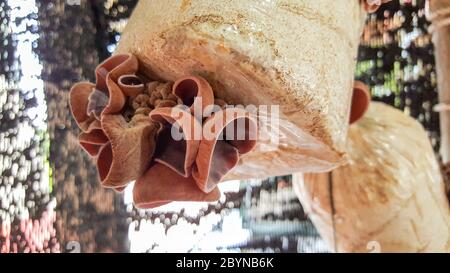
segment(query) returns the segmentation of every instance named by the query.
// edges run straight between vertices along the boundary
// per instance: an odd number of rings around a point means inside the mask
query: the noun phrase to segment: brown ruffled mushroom
[[[174,83],[172,93],[176,96],[181,99],[181,100],[185,106],[190,107],[190,112],[195,116],[204,114],[205,109],[214,104],[214,95],[211,87],[207,81],[204,78],[196,76],[187,76],[182,78],[181,78]],[[196,113],[201,109],[202,113]],[[196,109],[197,106],[200,109]]]
[[[137,76],[133,74],[128,74],[130,75],[124,75],[120,76],[118,80],[118,84],[121,89],[125,95],[133,98],[144,92],[145,88],[145,86],[142,80]]]
[[[108,104],[103,111],[102,114],[117,114],[122,110],[126,103],[126,96],[119,86],[118,81],[120,76],[125,75],[135,74],[138,70],[138,62],[137,58],[133,55],[126,54],[128,55],[116,55],[110,58],[100,66],[97,70],[98,71],[103,71],[110,66],[115,68],[110,70],[106,77],[106,85],[108,93],[110,99]],[[99,77],[97,77],[97,85],[99,85],[98,81]],[[97,72],[98,76],[99,72]]]
[[[241,154],[245,154],[249,152],[256,146],[257,132],[257,122],[245,110],[237,108],[229,108],[215,113],[204,122],[203,129],[203,138],[200,144],[193,172],[193,176],[199,188],[206,193],[211,192],[227,173],[237,165]]]
[[[159,108],[154,110],[149,114],[152,121],[161,123],[163,127],[158,136],[157,151],[155,154],[155,161],[167,166],[180,175],[184,177],[189,177],[191,174],[191,169],[197,155],[198,149],[200,143],[202,127],[199,121],[193,117],[190,113],[178,108]],[[173,129],[175,129],[179,136],[175,140]]]
[[[134,97],[140,92],[144,92],[144,82],[136,74],[138,70],[138,61],[135,56],[126,54],[112,56],[97,67],[96,72],[96,84],[83,82],[74,85],[70,93],[70,106],[75,120],[82,131],[79,137],[79,143],[91,157],[97,156],[96,162],[100,180],[105,187],[110,187],[120,190],[130,182],[136,179],[146,171],[150,164],[154,150],[156,134],[159,128],[158,124],[150,121],[145,115],[135,115],[130,122],[126,122],[121,112],[126,105],[127,97]]]
[[[102,120],[103,129],[109,141],[100,151],[97,160],[97,167],[100,180],[103,186],[114,188],[126,186],[130,182],[136,179],[146,171],[150,165],[156,144],[156,135],[159,129],[159,124],[149,121],[148,117],[143,115],[135,116],[130,123],[126,122],[123,116],[119,115],[103,115]]]
[[[201,77],[191,76],[183,77],[173,84],[155,82],[145,83],[138,75],[138,60],[132,55],[115,55],[98,66],[96,70],[96,84],[80,83],[73,87],[70,94],[70,104],[73,115],[82,132],[79,136],[79,143],[87,153],[96,159],[98,174],[102,185],[121,192],[129,182],[136,180],[133,193],[136,206],[143,208],[155,207],[174,201],[217,201],[221,194],[216,186],[231,169],[238,163],[240,155],[247,153],[253,149],[256,143],[257,123],[245,110],[226,108],[226,102],[214,98],[213,90],[207,81]],[[213,107],[215,101],[220,102],[218,107]],[[212,132],[206,138],[204,132]],[[229,134],[229,128],[234,128],[233,132]],[[204,120],[204,115],[211,116]]]
[[[71,88],[69,98],[69,103],[72,114],[79,128],[84,132],[89,132],[91,124],[96,120],[95,116],[91,115],[92,112],[88,114],[88,110],[89,98],[91,94],[95,89],[95,85],[91,83],[87,82],[82,82],[76,84]]]
[[[157,150],[154,159],[155,163],[144,176],[138,179],[133,190],[134,201],[136,206],[142,208],[150,208],[176,201],[216,201],[220,196],[217,185],[230,170],[237,165],[240,155],[250,152],[256,146],[257,132],[257,122],[243,109],[235,108],[221,109],[214,113],[202,123],[203,118],[194,117],[194,110],[193,106],[200,107],[197,111],[207,112],[209,107],[213,105],[214,99],[212,89],[204,79],[199,77],[186,77],[179,80],[174,84],[173,93],[182,100],[187,109],[180,107],[170,107],[155,109],[150,114],[151,121],[159,122],[164,128],[158,134]],[[196,105],[201,99],[201,105]],[[177,133],[180,137],[175,137]]]
[[[96,123],[98,129],[98,121],[100,121],[102,114],[118,114],[124,107],[126,100],[125,95],[117,83],[118,78],[122,75],[126,75],[135,74],[138,69],[138,62],[135,56],[131,55],[115,55],[106,60],[96,68],[96,84],[85,82],[78,83],[73,86],[70,92],[70,107],[74,118],[77,124],[83,132],[89,132],[92,128],[90,127],[92,123]]]
[[[220,197],[220,192],[216,187],[211,193],[205,193],[199,189],[191,176],[187,178],[180,176],[179,174],[163,164],[156,163],[140,178],[135,183],[133,191],[133,197],[136,208],[152,208],[167,204],[173,201],[197,201],[208,202],[217,201]]]

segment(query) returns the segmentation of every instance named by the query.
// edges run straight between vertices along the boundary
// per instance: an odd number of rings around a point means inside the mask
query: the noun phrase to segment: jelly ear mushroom
[[[212,88],[209,84],[204,78],[197,76],[187,76],[181,78],[174,83],[172,93],[180,99],[181,99],[184,105],[190,107],[191,112],[193,112],[196,100],[201,100],[201,110],[204,111],[206,107],[214,104],[214,96]]]
[[[135,58],[125,54],[120,54],[122,55],[115,55],[110,58],[106,59],[105,61],[98,65],[95,71],[96,77],[96,88],[101,91],[106,92],[108,91],[107,81],[107,77],[109,73],[128,60]],[[137,68],[137,60],[136,58],[134,67],[135,65]]]
[[[99,152],[101,147],[108,142],[108,139],[104,133],[103,130],[99,129],[95,129],[88,133],[83,132],[79,135],[78,139],[79,143],[86,152],[92,157],[93,157],[97,156]]]
[[[363,83],[359,81],[355,81],[353,88],[353,92],[351,105],[350,120],[350,124],[352,124],[356,122],[363,117],[367,110],[369,106],[371,98],[370,94],[369,87]]]
[[[197,154],[200,141],[202,128],[201,123],[188,112],[181,109],[167,107],[165,108],[159,108],[152,111],[149,116],[153,122],[157,122],[163,125],[163,129],[159,133],[155,155],[155,162],[165,165],[183,177],[189,177],[191,168]],[[183,137],[179,136],[179,139],[175,140],[172,132],[173,128],[172,125],[181,130]]]
[[[231,171],[238,163],[241,155],[248,153],[256,146],[258,131],[257,121],[251,117],[245,110],[237,108],[228,108],[215,113],[211,117],[207,118],[203,125],[203,138],[200,143],[197,156],[192,175],[199,188],[204,192],[208,193],[215,189],[217,185],[227,173]]]
[[[120,76],[118,80],[118,84],[124,94],[130,97],[135,97],[143,92],[145,88],[143,81],[137,76],[133,74],[127,74],[129,75],[124,75]]]
[[[74,85],[71,89],[69,95],[69,103],[70,109],[75,120],[78,126],[83,132],[89,132],[89,127],[95,119],[95,117],[90,116],[87,112],[89,101],[89,97],[95,87],[95,85],[91,83],[87,82],[82,82]]]
[[[148,169],[156,146],[155,140],[159,125],[149,121],[146,116],[133,122],[127,122],[122,115],[103,115],[102,120],[103,130],[109,141],[99,150],[96,162],[100,180],[104,187],[113,188],[118,188],[126,186],[129,182],[137,179]]]
[[[159,163],[156,163],[142,176],[137,179],[133,189],[133,197],[134,203],[137,208],[148,209],[164,205],[174,201],[208,202],[218,201],[220,197],[220,190],[217,188],[208,193],[204,193],[198,188],[193,180],[192,176],[188,177],[183,177],[167,166]]]

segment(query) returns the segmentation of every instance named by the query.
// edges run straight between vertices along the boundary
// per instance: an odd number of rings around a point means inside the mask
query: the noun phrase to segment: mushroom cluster
[[[258,130],[257,122],[251,114],[243,109],[230,107],[222,100],[215,98],[212,88],[204,78],[196,76],[188,76],[180,78],[174,83],[150,80],[139,72],[139,61],[133,54],[113,55],[96,68],[96,83],[81,82],[74,85],[70,92],[70,105],[73,116],[82,132],[79,136],[79,143],[90,156],[95,158],[100,181],[103,186],[120,191],[132,181],[136,181],[133,192],[136,206],[144,208],[156,207],[174,201],[214,201],[221,197],[217,185],[231,169],[237,165],[241,155],[250,152],[256,145]]]

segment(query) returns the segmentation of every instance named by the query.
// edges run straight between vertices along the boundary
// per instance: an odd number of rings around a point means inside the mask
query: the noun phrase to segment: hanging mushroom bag
[[[345,146],[357,49],[366,13],[361,2],[357,0],[277,1],[201,1],[154,0],[139,1],[123,33],[115,54],[96,67],[96,83],[81,82],[74,85],[70,93],[70,104],[73,116],[81,131],[79,138],[80,145],[95,161],[100,182],[105,187],[121,191],[134,180],[134,202],[140,208],[152,208],[174,201],[214,201],[219,199],[220,193],[217,186],[220,182],[236,179],[257,178],[301,172],[322,172],[331,170],[345,162]]]

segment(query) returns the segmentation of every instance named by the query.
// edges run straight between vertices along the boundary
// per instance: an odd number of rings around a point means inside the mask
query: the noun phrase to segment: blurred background
[[[266,180],[234,181],[221,184],[223,195],[218,203],[178,203],[151,210],[136,210],[132,204],[130,186],[122,195],[103,189],[97,181],[94,165],[77,144],[78,129],[69,112],[68,91],[73,83],[83,80],[93,81],[95,67],[101,61],[110,56],[137,0],[54,0],[0,0],[0,252],[271,252],[329,252],[293,192],[290,176],[270,178]],[[428,132],[436,153],[439,148],[439,116],[431,110],[437,102],[436,78],[433,48],[427,30],[429,26],[424,13],[425,0],[393,0],[368,18],[362,39],[355,78],[370,85],[373,98],[397,107],[421,122]]]

